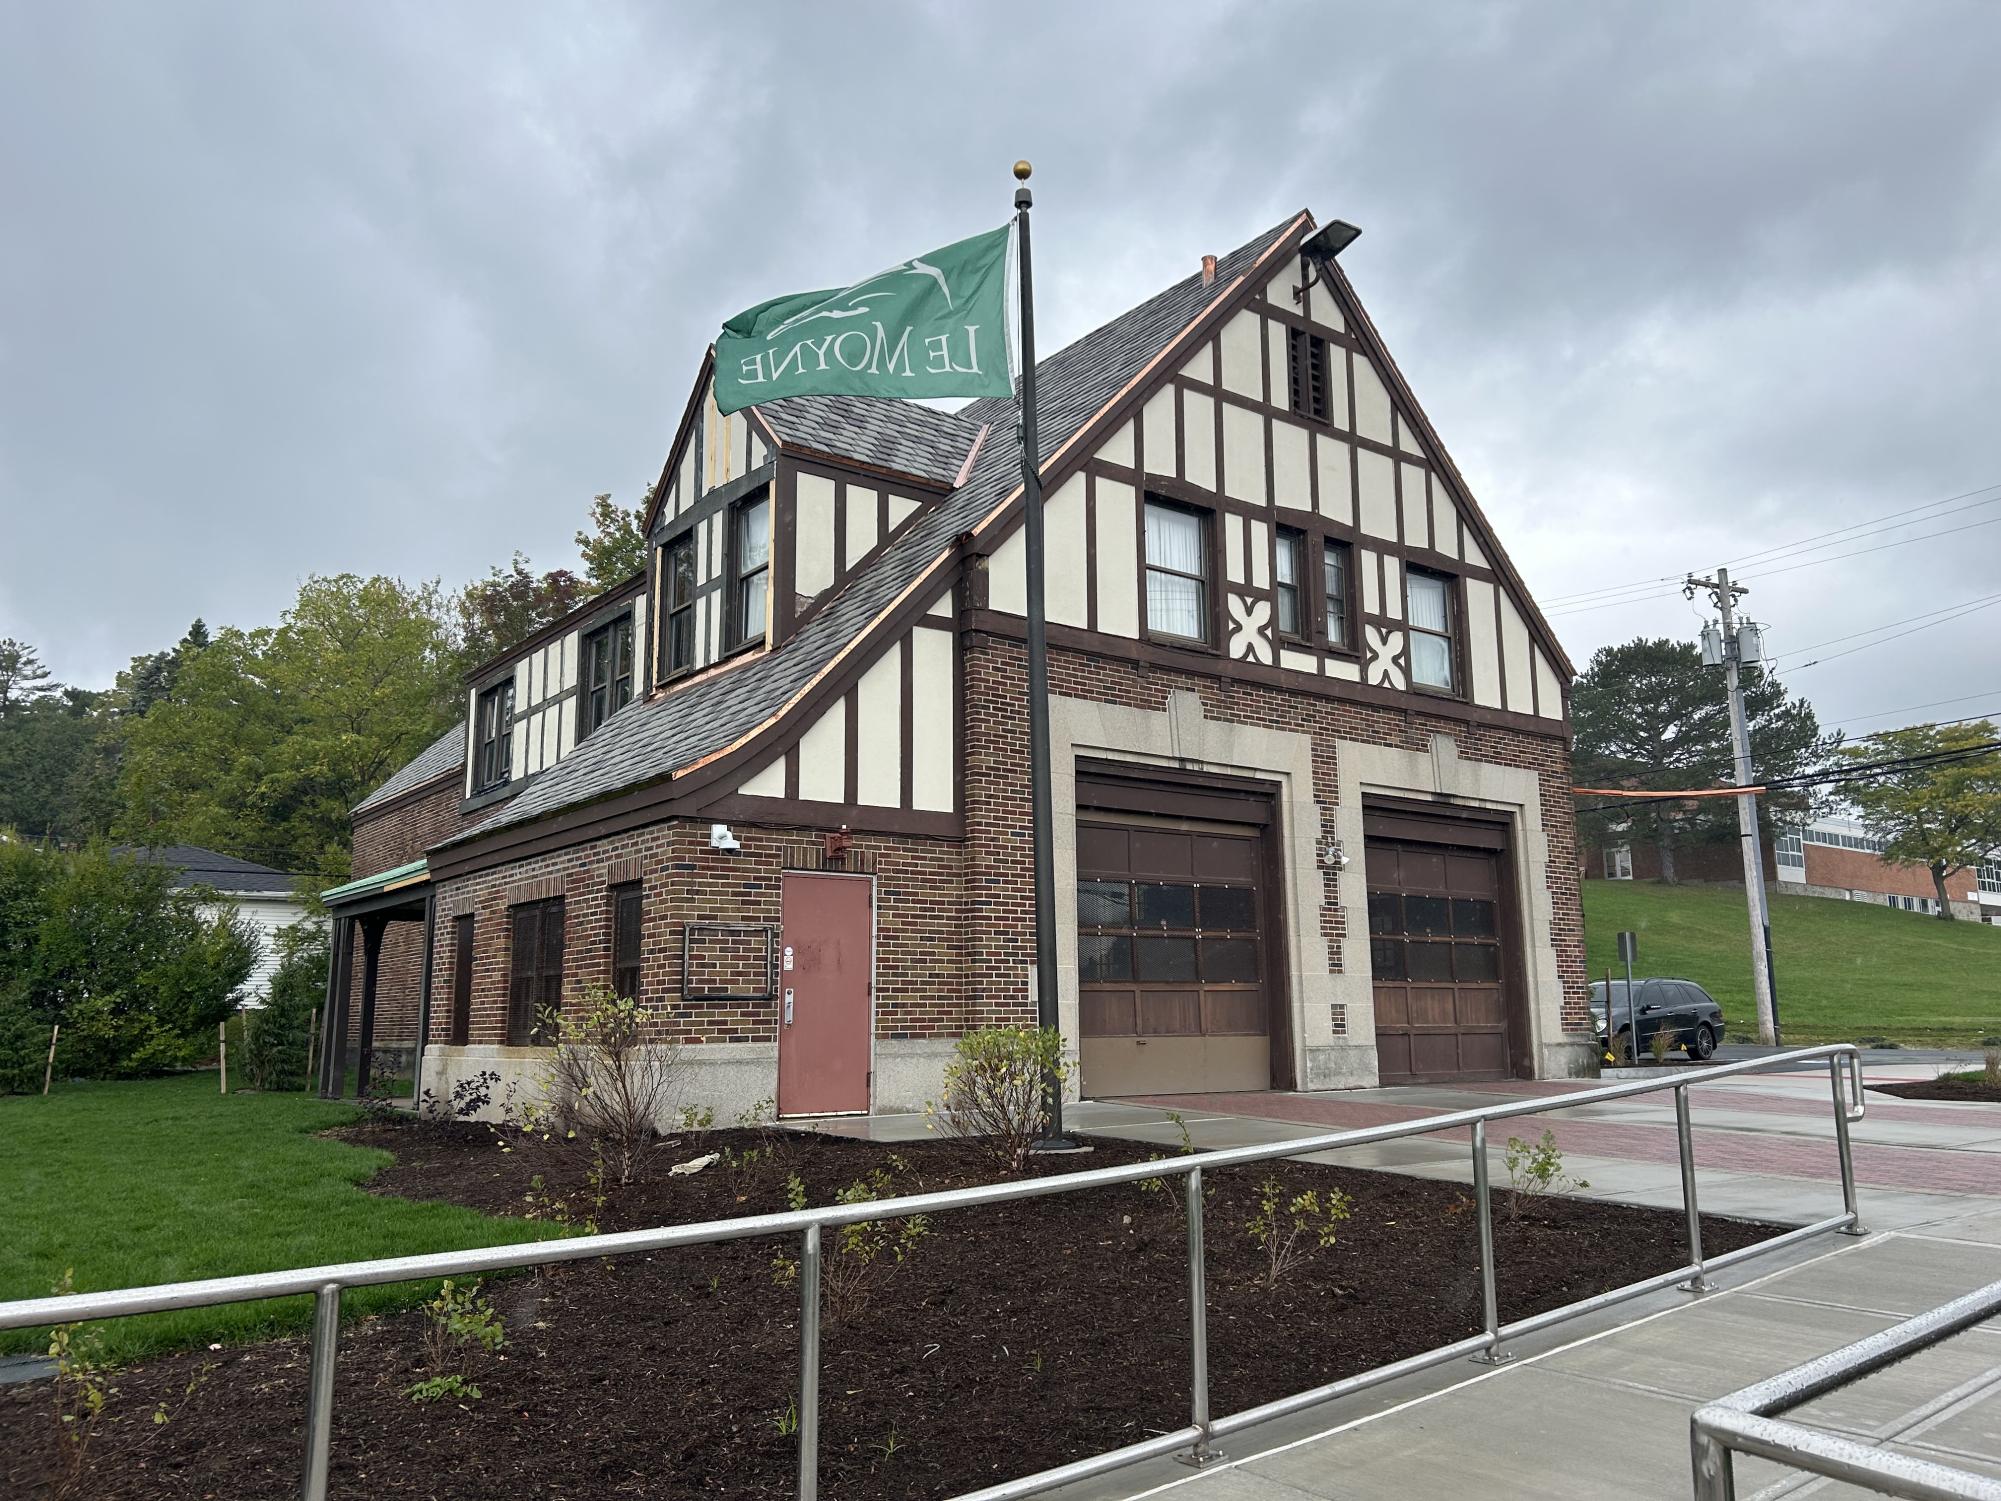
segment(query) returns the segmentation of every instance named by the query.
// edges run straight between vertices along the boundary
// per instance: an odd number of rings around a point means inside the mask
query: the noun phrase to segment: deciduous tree
[[[592,498],[589,527],[574,534],[590,583],[599,592],[623,582],[646,566],[646,547],[641,527],[654,490],[650,485],[635,508],[618,507],[608,492]]]
[[[2001,856],[2001,750],[1991,749],[2001,737],[1992,721],[1958,725],[1927,725],[1875,734],[1865,744],[1848,747],[1843,754],[1853,762],[1917,762],[1887,769],[1846,786],[1845,794],[1869,832],[1887,841],[1885,857],[1894,863],[1925,868],[1932,875],[1940,920],[1953,920],[1946,882],[1954,875]]]
[[[136,843],[190,842],[305,873],[338,878],[349,871],[350,809],[438,734],[458,711],[458,663],[442,597],[435,584],[407,585],[395,579],[343,576],[308,578],[277,628],[220,631],[204,649],[182,662],[170,697],[128,725],[117,834]]]

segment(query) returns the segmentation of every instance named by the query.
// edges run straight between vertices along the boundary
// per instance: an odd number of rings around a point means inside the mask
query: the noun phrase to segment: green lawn
[[[2001,1033],[2001,928],[1964,921],[1948,922],[1864,903],[1795,896],[1773,896],[1772,931],[1782,1033],[1788,1043],[1881,1038],[1912,1046],[1969,1046]],[[1638,933],[1637,975],[1668,975],[1697,980],[1723,1007],[1729,1035],[1755,1035],[1748,922],[1742,889],[1664,886],[1657,883],[1590,880],[1583,882],[1588,966],[1595,979],[1611,967],[1617,977],[1616,934],[1624,928]]]
[[[534,1239],[545,1229],[528,1221],[493,1218],[463,1208],[371,1196],[358,1187],[389,1160],[386,1154],[316,1137],[311,1133],[356,1119],[356,1109],[298,1094],[218,1094],[216,1074],[210,1072],[150,1081],[59,1085],[51,1095],[0,1098],[0,1300],[47,1294],[68,1266],[78,1291],[87,1291]],[[300,1298],[158,1314],[105,1323],[108,1351],[117,1358],[199,1342],[240,1339],[308,1323],[310,1300]],[[353,1290],[344,1301],[350,1311],[407,1306],[429,1290],[411,1285]],[[47,1337],[24,1331],[0,1334],[0,1352],[40,1350]]]

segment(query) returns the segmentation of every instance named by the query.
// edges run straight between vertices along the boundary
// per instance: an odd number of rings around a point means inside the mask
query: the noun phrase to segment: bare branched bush
[[[1060,1034],[1054,1029],[998,1028],[973,1031],[958,1039],[953,1060],[945,1068],[943,1101],[926,1106],[933,1128],[981,1142],[1004,1171],[1017,1174],[1024,1171],[1030,1149],[1049,1118],[1044,1094],[1047,1080],[1060,1090],[1070,1070],[1063,1056]]]
[[[556,1041],[544,1081],[556,1139],[578,1144],[603,1160],[607,1178],[620,1187],[633,1183],[660,1139],[656,1123],[667,1116],[677,1091],[680,1060],[678,1044],[646,1041],[643,1010],[636,999],[621,997],[607,987],[593,986],[586,991],[579,1007],[549,1016],[545,1024]]]

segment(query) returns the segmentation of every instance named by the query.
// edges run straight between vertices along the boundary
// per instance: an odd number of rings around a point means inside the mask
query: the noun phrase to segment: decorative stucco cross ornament
[[[1271,612],[1271,601],[1229,594],[1226,599],[1231,621],[1229,652],[1232,659],[1246,659],[1267,665],[1273,662],[1273,649],[1268,629]]]

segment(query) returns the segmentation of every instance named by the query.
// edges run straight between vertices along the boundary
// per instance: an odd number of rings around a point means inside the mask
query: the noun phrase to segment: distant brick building
[[[1592,1068],[1568,756],[1569,664],[1359,304],[1302,213],[1040,363],[1062,1032],[1085,1094],[1370,1084],[1379,1080],[1565,1076]],[[483,1068],[520,1077],[545,1054],[541,1017],[598,983],[640,998],[662,1039],[680,1043],[689,1094],[728,1112],[767,1096],[788,1116],[910,1108],[935,1095],[953,1040],[974,1026],[1033,1020],[1033,932],[1025,703],[1022,507],[1012,402],[980,400],[954,413],[864,398],[800,397],[721,414],[704,361],[654,492],[647,570],[474,672],[466,719],[355,810],[355,881],[328,897],[345,929],[325,1087],[409,1056],[433,1090]]]
[[[1850,819],[1826,818],[1784,830],[1764,842],[1762,851],[1768,888],[1778,893],[1866,901],[1930,916],[1938,913],[1937,891],[1927,868],[1894,864],[1882,857],[1884,842]],[[2001,863],[1991,863],[1947,877],[1947,892],[1955,918],[2001,924]],[[1587,879],[1660,879],[1659,852],[1646,843],[1586,846],[1583,873]],[[1688,882],[1741,885],[1743,881],[1742,857],[1735,841],[1676,850],[1677,879]]]

